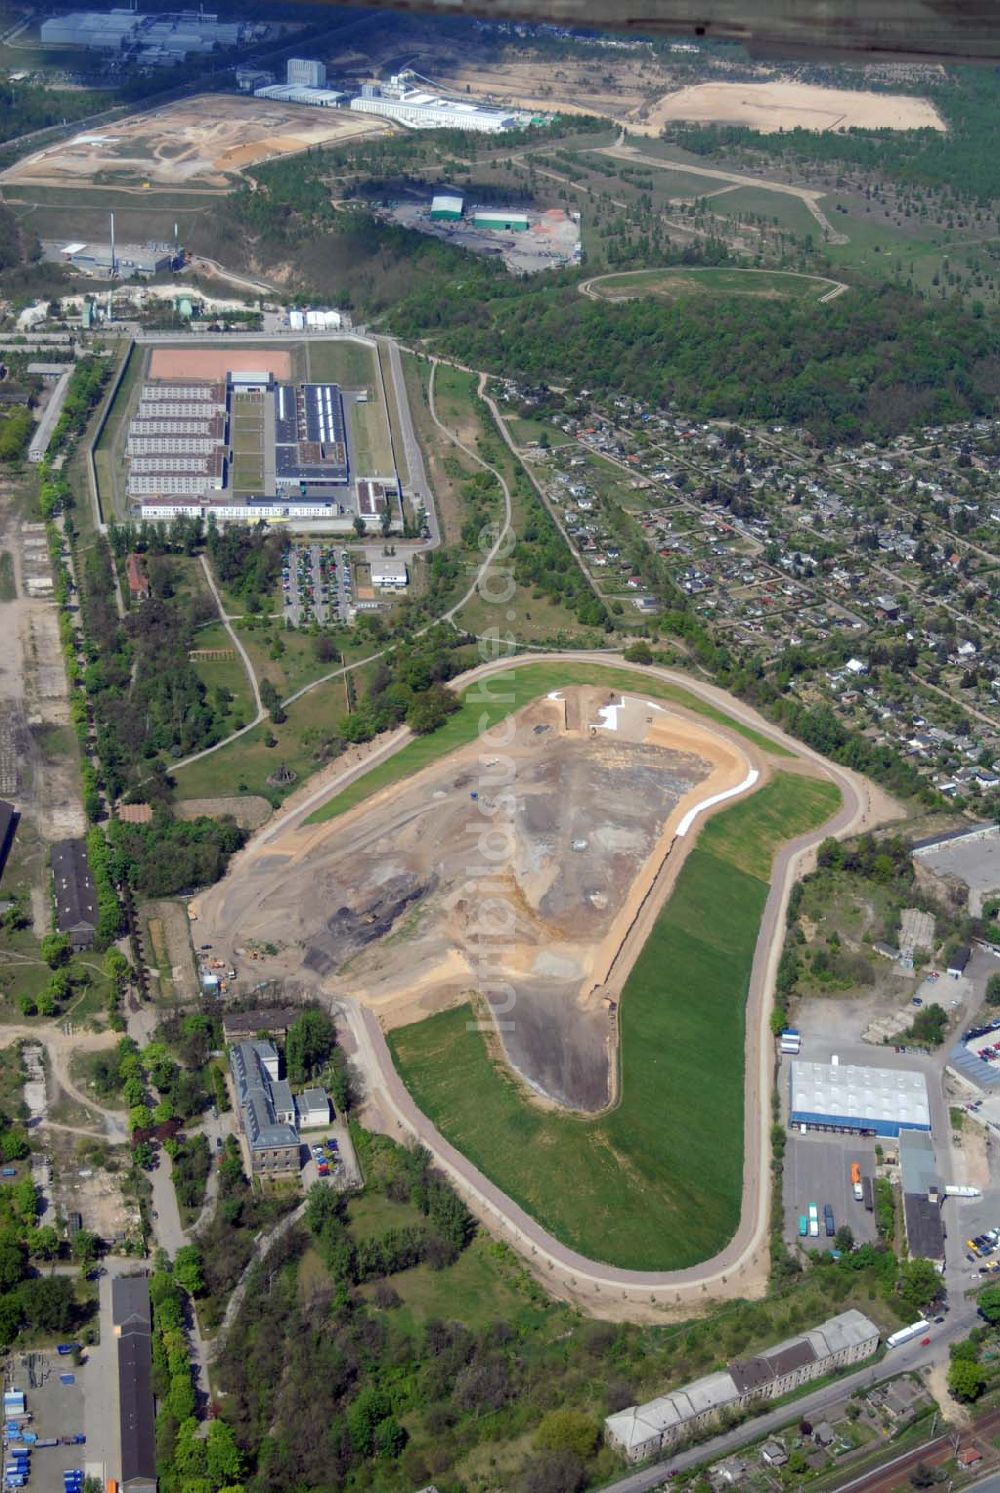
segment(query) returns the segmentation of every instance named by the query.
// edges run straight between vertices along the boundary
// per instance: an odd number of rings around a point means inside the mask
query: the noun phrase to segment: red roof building
[[[130,595],[133,599],[140,600],[148,599],[151,593],[149,582],[142,559],[137,553],[130,553],[126,560],[126,575]]]

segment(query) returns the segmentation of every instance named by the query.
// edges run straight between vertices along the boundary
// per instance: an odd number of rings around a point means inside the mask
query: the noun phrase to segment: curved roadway
[[[607,1316],[661,1315],[664,1309],[727,1294],[747,1296],[765,1288],[770,1201],[770,1142],[773,1045],[768,1021],[790,890],[811,851],[826,836],[851,834],[869,820],[873,807],[870,785],[852,773],[828,761],[716,687],[670,669],[628,664],[618,655],[584,651],[576,653],[541,653],[479,665],[455,682],[461,687],[529,662],[585,662],[608,665],[633,673],[638,683],[651,675],[681,687],[823,770],[842,792],[842,806],[824,825],[783,845],[776,857],[752,966],[746,1012],[744,1179],[740,1224],[734,1236],[716,1256],[690,1268],[660,1272],[632,1271],[589,1260],[555,1238],[451,1145],[414,1103],[396,1071],[376,1015],[349,999],[339,1003],[358,1043],[358,1058],[380,1107],[396,1125],[426,1147],[488,1226],[518,1249],[551,1289]],[[300,800],[292,814],[274,819],[263,833],[268,838],[306,817],[377,762],[384,760],[406,745],[410,733],[401,729],[361,767],[354,767]]]

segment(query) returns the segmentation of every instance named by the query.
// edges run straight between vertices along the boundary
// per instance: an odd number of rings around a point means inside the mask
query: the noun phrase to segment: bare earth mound
[[[263,161],[301,152],[310,147],[384,131],[383,121],[347,111],[319,109],[267,100],[217,94],[185,100],[155,111],[133,116],[59,142],[24,158],[1,175],[0,180],[66,187],[77,184],[112,189],[142,187],[228,190],[240,170]]]
[[[475,743],[336,820],[288,831],[240,854],[226,879],[198,901],[199,938],[264,977],[290,977],[334,995],[347,993],[375,1007],[386,1027],[406,1024],[472,995],[490,999],[507,1060],[538,1095],[576,1110],[594,1112],[609,1103],[615,1023],[609,1018],[631,961],[622,951],[634,926],[641,942],[652,891],[676,836],[686,836],[696,806],[748,785],[749,752],[712,727],[640,698],[613,696],[591,687],[533,703],[513,719],[511,740],[491,754]]]
[[[184,820],[193,820],[203,816],[220,819],[230,817],[243,828],[252,831],[262,826],[270,817],[273,811],[270,802],[262,796],[249,794],[238,794],[225,796],[184,800],[174,805],[175,817]]]
[[[820,132],[855,128],[904,130],[922,128],[944,131],[945,125],[934,105],[926,99],[911,96],[826,88],[818,85],[778,81],[757,83],[743,82],[704,83],[678,89],[654,104],[645,123],[656,134],[667,122],[678,121],[745,125],[767,134],[797,128]]]

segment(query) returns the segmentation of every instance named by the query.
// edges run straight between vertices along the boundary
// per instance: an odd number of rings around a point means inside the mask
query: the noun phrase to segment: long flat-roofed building
[[[119,1484],[124,1493],[157,1493],[154,1405],[151,1344],[152,1319],[148,1283],[144,1276],[120,1276],[111,1281],[113,1330],[116,1339],[119,1397],[121,1476]]]
[[[96,935],[98,917],[96,893],[89,869],[85,842],[81,837],[56,842],[52,847],[51,855],[57,931],[67,936],[74,952],[86,950],[92,946]]]
[[[786,1340],[749,1359],[732,1361],[726,1370],[716,1372],[640,1406],[633,1406],[605,1418],[606,1439],[631,1462],[643,1462],[715,1423],[723,1412],[744,1410],[760,1401],[781,1398],[802,1384],[868,1358],[876,1352],[879,1341],[878,1327],[861,1313],[851,1309],[798,1336]]]
[[[899,1155],[907,1245],[911,1256],[928,1259],[943,1269],[945,1259],[945,1230],[942,1209],[944,1194],[931,1135],[926,1132],[905,1129],[899,1136]]]
[[[930,1131],[931,1123],[926,1078],[918,1071],[794,1061],[791,1065],[789,1123],[813,1129],[856,1132],[895,1138],[905,1129]]]

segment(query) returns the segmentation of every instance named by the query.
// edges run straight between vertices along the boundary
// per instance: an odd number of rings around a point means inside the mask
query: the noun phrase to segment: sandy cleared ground
[[[936,108],[928,100],[912,96],[826,88],[816,85],[781,81],[759,82],[727,82],[696,84],[668,94],[652,107],[645,123],[646,132],[656,134],[671,121],[742,124],[768,134],[797,128],[815,131],[885,128],[899,130],[929,128],[942,131],[946,128]]]
[[[692,806],[745,782],[749,756],[728,737],[673,710],[632,697],[608,715],[609,691],[574,687],[563,698],[538,701],[517,715],[513,739],[493,758],[474,743],[336,820],[264,839],[238,856],[225,880],[197,900],[198,940],[261,978],[293,978],[333,996],[352,995],[375,1009],[385,1027],[407,1024],[474,994],[493,1001],[507,1061],[539,1097],[577,1110],[599,1111],[611,1098],[609,1057],[616,1030],[608,1001],[616,1000],[631,961],[618,959]],[[503,1022],[501,990],[514,993],[518,1021]]]
[[[252,831],[259,828],[270,818],[273,811],[270,802],[261,796],[248,793],[216,797],[188,799],[174,804],[174,814],[178,819],[191,820],[204,816],[220,819],[230,817],[241,827]]]
[[[385,131],[386,125],[375,117],[238,96],[214,95],[190,99],[89,132],[83,132],[24,158],[0,175],[0,180],[59,186],[79,184],[100,188],[144,187],[226,190],[234,184],[234,178],[247,166],[303,151],[311,147]]]
[[[149,377],[153,379],[174,380],[192,379],[197,381],[222,382],[229,372],[269,371],[280,380],[288,380],[291,376],[291,354],[283,350],[252,349],[243,351],[222,347],[217,348],[155,347],[150,358]]]

